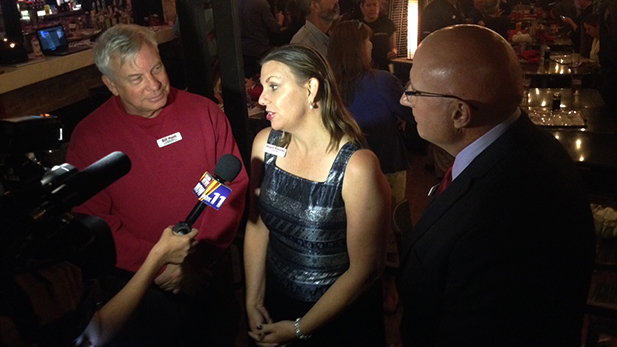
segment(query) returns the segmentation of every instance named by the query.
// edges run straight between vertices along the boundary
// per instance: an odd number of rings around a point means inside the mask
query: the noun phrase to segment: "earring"
[[[316,102],[311,102],[309,106],[310,109],[316,109],[317,107],[317,106]]]

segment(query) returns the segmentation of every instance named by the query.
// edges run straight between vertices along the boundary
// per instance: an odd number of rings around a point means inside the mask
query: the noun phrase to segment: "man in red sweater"
[[[165,228],[185,218],[197,201],[192,190],[205,171],[212,173],[218,158],[229,153],[241,158],[227,119],[218,106],[206,98],[171,88],[151,30],[135,25],[119,25],[103,33],[94,49],[95,61],[104,82],[114,96],[82,121],[72,134],[66,160],[80,170],[113,151],[123,151],[132,161],[132,169],[128,174],[75,210],[103,218],[110,225],[116,245],[118,273],[109,281],[103,281],[105,292],[111,298],[140,267]],[[231,334],[223,333],[237,328],[237,321],[220,326],[225,320],[217,313],[234,311],[216,293],[216,279],[209,278],[211,266],[220,259],[235,237],[243,211],[248,179],[244,167],[238,176],[229,186],[232,192],[219,211],[208,207],[192,227],[199,229],[195,250],[181,265],[168,264],[162,269],[133,317],[112,345],[201,346],[231,346]]]

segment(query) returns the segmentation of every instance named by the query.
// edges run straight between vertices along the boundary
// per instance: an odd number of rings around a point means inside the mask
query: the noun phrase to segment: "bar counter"
[[[64,56],[52,57],[46,57],[42,60],[21,65],[18,67],[5,65],[0,67],[4,73],[0,74],[0,118],[16,117],[31,114],[47,113],[72,104],[88,97],[91,89],[103,86],[98,70],[94,64],[93,52],[91,48],[86,50]],[[170,26],[151,27],[159,45],[172,41],[176,38]]]

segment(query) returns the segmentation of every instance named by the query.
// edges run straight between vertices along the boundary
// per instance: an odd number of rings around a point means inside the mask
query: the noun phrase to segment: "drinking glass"
[[[524,72],[523,71],[522,78],[524,90],[524,94],[526,94],[530,91],[529,90],[531,83],[531,75],[527,74]]]
[[[571,74],[571,86],[573,95],[580,95],[580,90],[582,86],[582,74],[578,66],[574,66],[570,68]]]
[[[571,58],[571,66],[574,67],[578,67],[580,64],[580,53],[572,53]]]

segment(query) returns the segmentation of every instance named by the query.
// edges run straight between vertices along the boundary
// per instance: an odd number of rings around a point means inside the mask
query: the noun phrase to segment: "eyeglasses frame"
[[[425,92],[417,90],[408,90],[412,85],[408,82],[405,87],[404,94],[408,102],[412,102],[409,100],[409,96],[426,97],[431,97],[450,98],[465,102],[474,110],[479,110],[478,106],[474,105],[469,101],[454,95],[434,93],[429,92]]]

